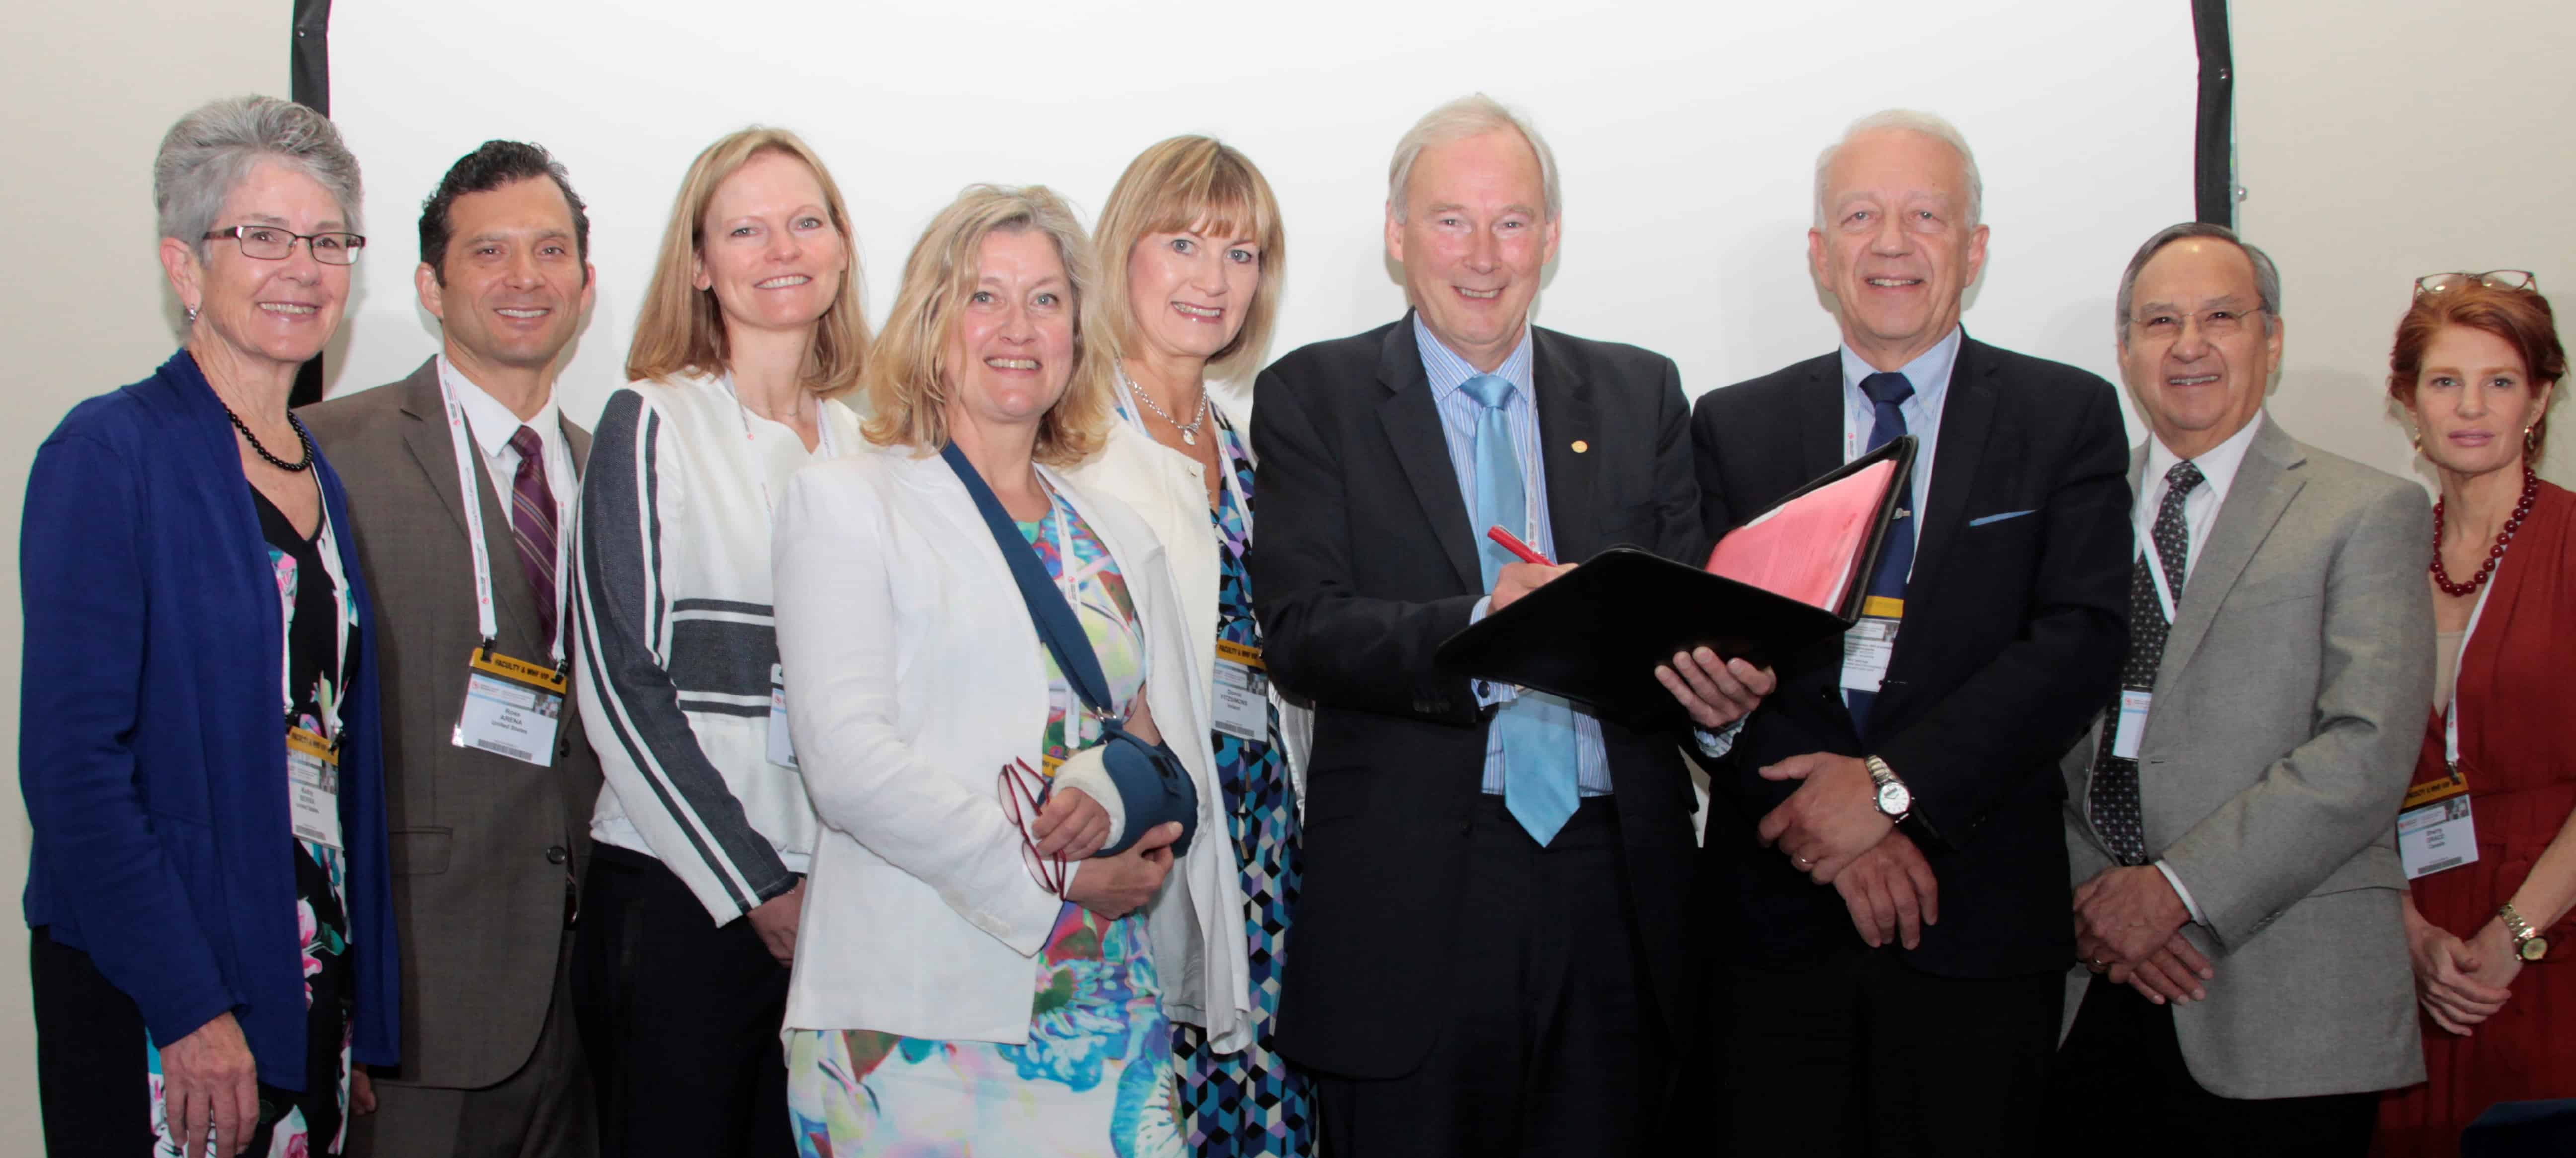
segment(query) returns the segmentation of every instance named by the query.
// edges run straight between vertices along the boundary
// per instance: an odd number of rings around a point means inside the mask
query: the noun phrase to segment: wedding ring
[[[2097,974],[2105,973],[2109,967],[2108,963],[2098,958],[2088,958],[2083,963],[2088,970]]]
[[[1815,862],[1802,856],[1793,857],[1793,864],[1801,871],[1811,871]]]

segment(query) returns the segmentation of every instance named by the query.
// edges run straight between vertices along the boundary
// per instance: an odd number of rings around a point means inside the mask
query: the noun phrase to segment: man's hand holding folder
[[[1742,660],[1724,660],[1706,646],[1692,651],[1675,652],[1670,663],[1656,665],[1654,674],[1699,728],[1719,730],[1750,714],[1776,685],[1776,678],[1768,667],[1757,667]],[[1576,568],[1554,563],[1501,526],[1491,526],[1486,535],[1523,561],[1502,567],[1486,607],[1489,615]]]
[[[1839,636],[1861,619],[1867,577],[1878,558],[1911,463],[1914,440],[1902,437],[1811,483],[1723,535],[1704,566],[1617,546],[1576,567],[1559,567],[1497,528],[1488,535],[1523,560],[1501,569],[1484,615],[1440,647],[1440,662],[1468,676],[1555,693],[1639,727],[1670,720],[1675,704],[1699,727],[1716,731],[1739,721],[1777,685],[1767,665],[1776,658]]]
[[[1757,667],[1741,659],[1721,659],[1713,650],[1703,646],[1692,651],[1675,653],[1670,663],[1654,667],[1655,678],[1669,690],[1697,727],[1715,732],[1750,714],[1776,686],[1776,677],[1771,667]]]

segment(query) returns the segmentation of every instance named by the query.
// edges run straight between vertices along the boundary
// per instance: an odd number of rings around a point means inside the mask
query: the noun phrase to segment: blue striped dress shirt
[[[1533,349],[1530,331],[1525,327],[1521,341],[1494,373],[1512,382],[1516,390],[1504,408],[1530,504],[1526,527],[1506,527],[1548,558],[1557,558],[1547,500],[1545,471],[1534,401]],[[1476,489],[1475,436],[1481,405],[1461,387],[1480,371],[1437,339],[1416,314],[1411,323],[1441,422],[1452,465],[1472,519]],[[1578,795],[1586,797],[1610,795],[1612,788],[1598,720],[1579,704],[1575,708]],[[1499,730],[1489,730],[1482,786],[1489,795],[1503,792],[1502,742]],[[1519,688],[1478,681],[1479,704],[1505,703],[1523,693]],[[1470,529],[1477,543],[1483,543],[1486,528],[1476,525]]]

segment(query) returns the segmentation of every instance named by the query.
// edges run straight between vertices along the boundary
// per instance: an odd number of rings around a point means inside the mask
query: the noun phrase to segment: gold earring
[[[2420,428],[2412,432],[2411,438],[2412,448],[2418,455],[2422,454],[2422,436]]]
[[[2538,424],[2526,427],[2523,441],[2526,455],[2537,453],[2535,434]]]

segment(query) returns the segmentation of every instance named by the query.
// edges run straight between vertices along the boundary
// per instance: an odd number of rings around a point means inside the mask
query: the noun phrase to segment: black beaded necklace
[[[271,453],[240,418],[226,405],[227,417],[261,459],[277,468],[290,473],[301,473],[310,469],[315,459],[315,448],[309,433],[297,417],[290,412],[287,417],[298,438],[302,453],[300,461],[290,463]]]
[[[2433,555],[2430,570],[2437,586],[2447,595],[2461,597],[2475,593],[2489,581],[2520,525],[2527,516],[2536,497],[2537,483],[2536,475],[2527,459],[2523,465],[2523,485],[2519,500],[2511,515],[2503,525],[2480,570],[2465,583],[2454,583],[2445,570],[2440,554],[2444,523],[2444,503],[2437,501],[2433,511],[2434,520]]]

